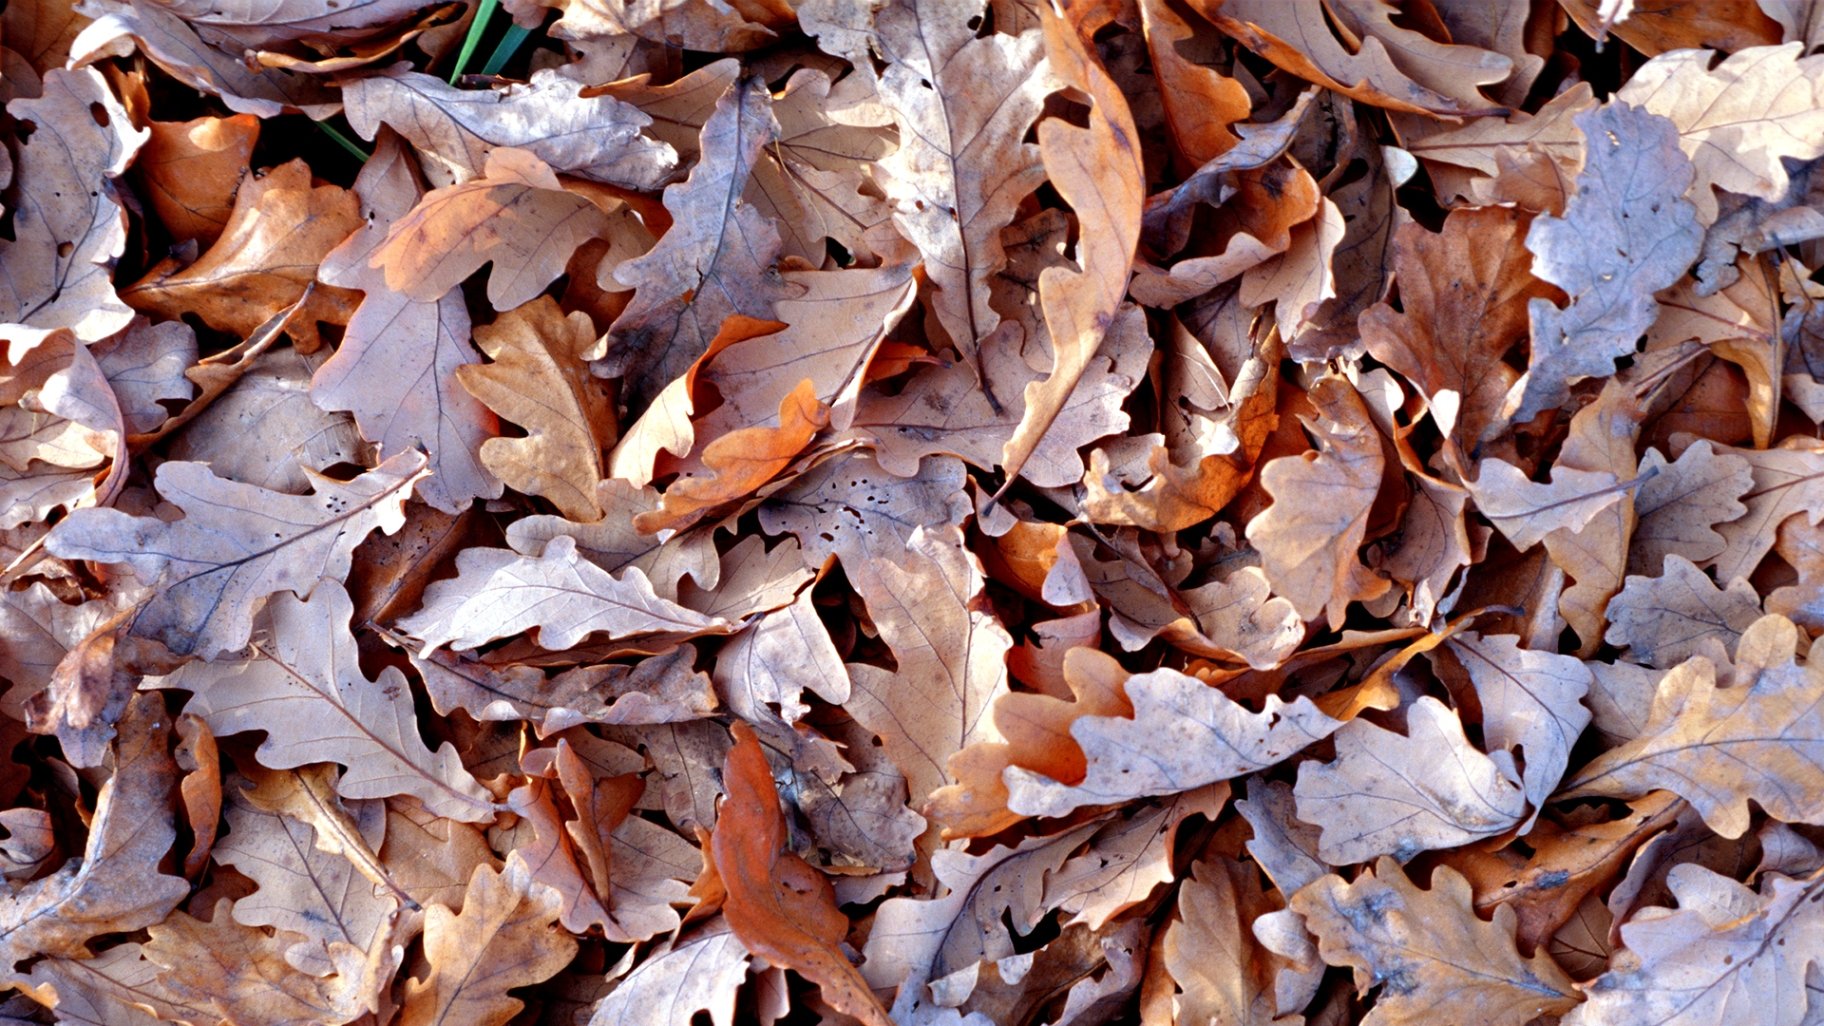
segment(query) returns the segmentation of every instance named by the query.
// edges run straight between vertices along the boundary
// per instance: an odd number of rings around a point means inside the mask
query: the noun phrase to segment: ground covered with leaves
[[[1824,1025],[1824,670],[1807,659],[1824,617],[1824,63],[1824,2],[1807,0],[498,0],[12,0],[0,18],[0,567],[0,1021],[118,1026],[929,1024],[1803,1026]]]

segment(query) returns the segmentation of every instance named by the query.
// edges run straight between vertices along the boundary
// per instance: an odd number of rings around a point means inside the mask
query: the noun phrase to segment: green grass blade
[[[515,24],[510,26],[482,67],[481,73],[485,75],[496,75],[513,57],[524,43],[531,35],[531,30]]]
[[[371,154],[342,132],[326,122],[315,122],[317,128],[327,135],[333,141],[349,153],[357,160],[364,163],[371,158]]]
[[[498,4],[498,0],[481,0],[463,41],[453,70],[448,81],[453,85],[457,83],[463,75]]]

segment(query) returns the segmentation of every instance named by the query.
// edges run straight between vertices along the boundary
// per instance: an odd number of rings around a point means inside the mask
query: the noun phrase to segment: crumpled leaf
[[[1498,908],[1491,923],[1480,920],[1472,907],[1469,884],[1455,870],[1443,866],[1433,871],[1431,890],[1419,890],[1394,861],[1384,858],[1351,883],[1331,874],[1299,891],[1290,902],[1318,938],[1319,953],[1328,964],[1353,968],[1359,990],[1381,985],[1374,1009],[1361,1021],[1368,1026],[1429,1022],[1437,1015],[1466,1015],[1491,1025],[1521,1026],[1537,1016],[1564,1013],[1578,1002],[1570,978],[1543,952],[1523,959],[1515,949],[1513,911]]]
[[[1691,802],[1711,829],[1725,838],[1739,837],[1749,828],[1748,800],[1755,800],[1769,815],[1786,822],[1814,823],[1824,818],[1824,795],[1808,784],[1820,772],[1818,696],[1824,682],[1818,671],[1795,660],[1796,628],[1784,618],[1772,614],[1756,621],[1743,632],[1726,684],[1719,687],[1718,668],[1705,656],[1695,656],[1675,668],[1660,681],[1642,735],[1601,754],[1565,781],[1566,795],[1593,794],[1633,797],[1654,789],[1672,790]]]
[[[177,272],[157,268],[121,295],[138,310],[170,319],[191,312],[210,325],[243,338],[251,336],[273,315],[297,302],[317,276],[317,264],[362,223],[355,196],[338,186],[313,184],[310,167],[297,159],[264,174],[243,179],[233,210],[219,238],[197,261]],[[316,348],[316,320],[345,323],[352,305],[340,290],[325,288],[313,291],[300,312],[289,323],[288,330],[309,348]]]
[[[160,873],[159,866],[177,836],[171,815],[171,796],[177,784],[177,769],[167,749],[170,724],[156,695],[138,695],[129,702],[120,722],[115,774],[100,790],[82,859],[69,861],[54,874],[26,884],[0,898],[0,961],[11,974],[25,960],[47,954],[86,958],[88,941],[103,934],[137,930],[161,921],[190,890],[185,879]]]
[[[1650,111],[1617,102],[1575,117],[1586,138],[1586,165],[1564,217],[1536,219],[1527,236],[1527,248],[1535,254],[1534,274],[1563,288],[1572,301],[1562,309],[1539,297],[1528,302],[1532,323],[1531,362],[1525,375],[1510,390],[1506,406],[1514,421],[1522,422],[1565,401],[1572,380],[1613,373],[1613,360],[1634,353],[1639,336],[1652,324],[1658,309],[1652,294],[1676,282],[1697,258],[1702,236],[1695,208],[1683,198],[1692,180],[1691,163],[1677,150],[1676,126]]]
[[[113,180],[121,177],[150,134],[136,129],[97,71],[55,69],[47,73],[42,97],[14,100],[6,106],[10,116],[36,125],[37,133],[19,152],[15,183],[27,192],[9,213],[12,223],[11,238],[0,245],[0,320],[40,334],[67,327],[85,342],[96,342],[127,326],[133,314],[112,286],[110,269],[126,245],[126,220]],[[8,328],[7,335],[28,348],[35,339]]]
[[[212,244],[224,230],[232,214],[232,200],[249,165],[259,132],[259,120],[243,113],[227,118],[203,117],[180,123],[153,121],[147,125],[150,135],[136,163],[149,187],[147,198],[173,237],[179,241],[195,240],[204,245]]]
[[[791,968],[817,984],[829,1006],[870,1026],[888,1026],[890,1020],[839,946],[849,925],[824,877],[795,855],[784,850],[785,826],[771,772],[757,737],[746,724],[738,722],[731,728],[736,742],[725,759],[723,774],[728,793],[721,807],[712,842],[714,864],[728,893],[723,916],[731,931],[749,951],[771,963]]]
[[[749,974],[750,955],[722,920],[716,920],[682,940],[668,945],[646,958],[624,978],[596,1005],[586,1026],[689,1026],[697,1012],[706,1010],[714,1026],[734,1026],[736,990]]]
[[[404,501],[426,465],[423,453],[402,453],[346,483],[310,473],[315,490],[308,496],[287,495],[221,479],[200,463],[166,462],[154,479],[163,497],[187,512],[184,519],[169,523],[156,517],[134,517],[114,509],[77,510],[64,519],[46,542],[51,552],[65,558],[129,564],[142,579],[157,582],[157,590],[133,617],[132,632],[158,641],[177,654],[210,657],[242,648],[250,638],[256,607],[276,591],[309,592],[324,575],[338,580],[347,574],[355,547],[375,528],[389,534],[402,526]]]

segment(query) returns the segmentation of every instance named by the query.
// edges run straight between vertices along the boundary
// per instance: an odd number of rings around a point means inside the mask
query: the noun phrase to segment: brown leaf
[[[298,159],[242,181],[233,210],[219,238],[202,257],[180,271],[158,268],[122,292],[122,298],[143,312],[171,319],[191,312],[211,326],[244,338],[250,336],[271,316],[298,301],[317,274],[317,263],[361,225],[356,197],[337,185],[314,185],[309,165]],[[306,349],[316,348],[316,321],[346,323],[353,307],[350,297],[339,289],[317,289],[287,328]]]
[[[193,240],[208,247],[223,233],[232,215],[232,201],[248,168],[259,133],[259,120],[250,115],[242,114],[226,118],[204,117],[185,122],[150,122],[148,143],[136,163],[148,187],[148,200],[174,239],[180,242]]]
[[[871,1026],[885,1026],[890,1021],[863,979],[839,948],[848,927],[847,917],[838,909],[827,879],[785,848],[785,825],[772,775],[757,737],[744,722],[733,725],[735,744],[726,757],[723,772],[727,795],[721,806],[712,841],[715,865],[728,891],[723,915],[733,933],[749,951],[777,965],[789,967],[817,984],[830,1006]]]
[[[786,467],[828,423],[828,410],[816,396],[816,381],[806,377],[780,403],[777,414],[778,426],[740,427],[709,442],[699,456],[706,476],[682,476],[664,490],[660,508],[634,517],[635,528],[646,533],[687,527],[713,510],[753,493]]]
[[[1740,837],[1750,825],[1747,804],[1750,797],[1775,818],[1788,822],[1811,822],[1824,817],[1817,792],[1794,782],[1813,779],[1818,771],[1816,697],[1823,685],[1816,671],[1795,661],[1796,629],[1780,616],[1764,616],[1749,626],[1739,641],[1728,685],[1718,688],[1718,670],[1706,657],[1696,656],[1677,667],[1660,682],[1642,735],[1602,754],[1565,781],[1566,795],[1595,794],[1635,797],[1655,789],[1672,790],[1692,803],[1713,831],[1727,838]]]
[[[1384,858],[1350,884],[1331,874],[1301,890],[1290,902],[1318,937],[1320,954],[1328,964],[1353,968],[1359,990],[1382,986],[1374,1010],[1361,1021],[1367,1026],[1425,1022],[1441,1009],[1452,1009],[1446,1014],[1475,1016],[1484,1023],[1520,1026],[1537,1016],[1564,1013],[1579,1001],[1569,978],[1543,952],[1523,960],[1515,949],[1513,911],[1499,907],[1490,923],[1476,918],[1467,881],[1448,866],[1434,870],[1431,890],[1419,890],[1394,861]]]
[[[614,985],[614,989],[596,1005],[586,1026],[689,1026],[697,1012],[706,1010],[714,1026],[734,1026],[736,992],[749,975],[750,955],[723,920],[715,920],[684,939],[662,946]]]
[[[346,483],[311,474],[316,491],[307,496],[290,496],[224,480],[199,463],[165,462],[154,479],[164,497],[186,511],[186,518],[170,523],[155,517],[133,517],[114,509],[81,510],[63,519],[47,546],[62,557],[129,564],[143,580],[158,582],[159,589],[134,616],[132,633],[160,641],[174,652],[209,657],[240,649],[250,638],[256,608],[270,594],[283,590],[308,592],[321,576],[345,577],[355,546],[373,530],[394,531],[403,523],[403,502],[426,464],[422,453],[401,454]]]
[[[458,915],[443,905],[433,905],[426,912],[424,946],[430,969],[427,976],[407,982],[399,1020],[407,1026],[454,1022],[493,1026],[507,1022],[523,1007],[523,1002],[507,994],[508,990],[546,980],[567,965],[576,951],[576,942],[556,929],[557,897],[554,891],[533,882],[524,861],[510,856],[500,872],[486,866],[476,867]]]

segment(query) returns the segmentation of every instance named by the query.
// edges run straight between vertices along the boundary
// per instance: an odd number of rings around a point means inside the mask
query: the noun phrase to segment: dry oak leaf
[[[388,667],[371,683],[359,667],[354,636],[348,627],[353,605],[339,583],[320,582],[307,602],[281,592],[266,605],[267,630],[246,659],[192,663],[159,683],[194,692],[188,710],[205,720],[218,737],[255,729],[267,732],[256,756],[267,767],[287,769],[320,762],[336,762],[347,768],[335,786],[346,798],[376,798],[409,793],[438,815],[469,822],[491,822],[496,810],[486,791],[469,775],[453,745],[446,742],[434,754],[422,741],[408,683],[397,667]]]
[[[256,891],[236,901],[231,911],[235,921],[250,926],[275,928],[293,942],[284,951],[285,962],[301,972],[320,977],[336,970],[331,948],[338,944],[366,951],[379,933],[389,930],[389,920],[399,907],[398,899],[370,883],[348,859],[317,851],[314,827],[284,815],[263,811],[247,801],[234,787],[226,811],[230,834],[213,849],[215,860],[241,872],[259,885]],[[362,820],[370,827],[369,845],[376,844],[385,823],[385,809],[377,803],[369,803]]]
[[[1577,190],[1562,218],[1540,217],[1528,231],[1526,246],[1535,255],[1533,274],[1562,288],[1570,297],[1569,305],[1560,309],[1544,298],[1530,300],[1531,358],[1527,373],[1510,388],[1506,409],[1518,424],[1565,402],[1575,379],[1613,374],[1615,360],[1635,353],[1640,336],[1653,324],[1659,310],[1653,294],[1679,281],[1698,256],[1703,235],[1694,207],[1683,198],[1692,180],[1691,162],[1679,151],[1676,126],[1657,114],[1616,101],[1574,118],[1586,139],[1586,166],[1575,182]]]
[[[680,940],[666,944],[648,955],[625,976],[595,1006],[586,1026],[691,1026],[697,1012],[706,1011],[713,1026],[735,1026],[735,1000],[738,989],[748,975],[751,955],[720,918]]]
[[[319,368],[311,380],[311,400],[324,410],[350,412],[364,436],[388,455],[412,448],[428,449],[430,475],[418,485],[417,498],[450,514],[467,508],[473,498],[499,498],[505,486],[482,465],[478,450],[485,440],[498,434],[499,424],[483,405],[458,385],[456,370],[479,361],[471,339],[471,318],[463,293],[454,289],[430,301],[418,301],[385,286],[384,273],[367,266],[370,253],[383,242],[395,222],[407,215],[423,194],[410,158],[395,135],[383,138],[356,178],[354,189],[363,204],[364,226],[324,257],[317,271],[320,281],[366,292],[350,319],[334,356]]]
[[[1189,1026],[1204,1023],[1221,1023],[1227,1026],[1302,1026],[1305,1019],[1276,1000],[1274,981],[1280,967],[1255,940],[1254,925],[1260,917],[1275,910],[1275,903],[1259,890],[1258,874],[1247,864],[1225,858],[1194,863],[1177,896],[1178,915],[1166,928],[1158,949],[1174,992],[1170,997],[1173,1022]]]
[[[1195,38],[1193,28],[1164,0],[1142,0],[1138,5],[1146,37],[1147,49],[1160,83],[1159,96],[1177,153],[1190,166],[1202,166],[1239,142],[1230,126],[1247,121],[1252,105],[1248,93],[1238,80],[1187,58],[1178,46]]]
[[[195,240],[205,247],[212,244],[224,230],[232,214],[234,196],[248,169],[261,122],[250,114],[222,118],[205,116],[186,122],[148,122],[149,138],[136,163],[147,187],[147,199],[158,219],[178,242]]]
[[[660,508],[634,516],[636,530],[655,533],[686,528],[717,508],[746,497],[784,470],[828,423],[828,410],[817,398],[815,380],[806,378],[781,400],[777,411],[778,425],[739,428],[712,440],[699,454],[704,474],[677,478],[665,489]]]
[[[1609,628],[1603,637],[1609,644],[1629,649],[1634,661],[1667,670],[1695,655],[1714,653],[1719,642],[1725,655],[1734,650],[1737,638],[1762,615],[1761,599],[1751,584],[1738,578],[1722,589],[1703,571],[1683,556],[1667,555],[1658,577],[1629,576],[1623,589],[1608,605]]]
[[[1443,179],[1439,184],[1462,195],[1474,194],[1476,181],[1459,182],[1464,173],[1454,169],[1463,168],[1483,176],[1481,184],[1502,173],[1505,156],[1510,161],[1522,155],[1535,155],[1548,159],[1564,178],[1573,177],[1582,167],[1585,147],[1583,135],[1573,118],[1597,105],[1589,83],[1577,83],[1551,99],[1534,114],[1515,112],[1506,120],[1480,117],[1454,129],[1403,141],[1404,148],[1423,160],[1450,166],[1431,170]]]
[[[330,117],[341,106],[337,91],[321,77],[250,66],[243,58],[243,46],[234,45],[232,54],[203,42],[184,14],[168,4],[128,0],[80,0],[81,13],[94,19],[71,44],[72,63],[85,64],[106,57],[127,57],[136,49],[177,80],[201,92],[219,96],[229,109],[267,119],[297,110],[316,118]]]
[[[498,312],[518,308],[536,297],[563,272],[574,251],[588,240],[607,234],[609,217],[585,196],[565,190],[553,171],[533,154],[507,147],[489,150],[481,177],[427,193],[414,208],[394,223],[385,240],[368,255],[367,266],[383,272],[386,286],[420,302],[435,302],[485,265],[492,264],[487,283],[487,299]]]
[[[321,978],[297,971],[281,955],[287,939],[235,921],[225,897],[215,903],[210,921],[201,920],[181,911],[148,928],[150,938],[140,949],[148,962],[159,967],[155,993],[161,1004],[210,1009],[209,1017],[186,1022],[257,1022],[265,1026],[340,1026],[376,1009],[397,965],[390,952],[397,942],[394,930],[382,930],[370,951],[337,946],[337,973]]]
[[[1805,55],[1802,43],[1741,49],[1713,67],[1714,51],[1682,50],[1659,56],[1639,67],[1616,94],[1614,99],[1669,118],[1677,128],[1677,143],[1697,170],[1689,196],[1705,225],[1715,222],[1718,210],[1714,187],[1772,202],[1787,194],[1790,178],[1781,158],[1807,162],[1824,154],[1824,57]]]
[[[1362,1021],[1363,1026],[1396,1026],[1443,1021],[1475,1022],[1487,1026],[1521,1026],[1537,1016],[1562,1014],[1580,1000],[1569,977],[1542,951],[1524,960],[1515,948],[1515,914],[1507,907],[1498,908],[1490,922],[1476,916],[1467,880],[1446,865],[1433,870],[1431,890],[1419,890],[1393,860],[1383,858],[1351,883],[1330,874],[1300,890],[1289,902],[1318,939],[1319,953],[1327,964],[1352,968],[1358,993],[1381,986],[1374,1008]]]
[[[1331,30],[1325,6],[1318,0],[1191,0],[1191,5],[1218,28],[1249,49],[1292,74],[1371,105],[1398,111],[1449,117],[1498,115],[1506,111],[1482,96],[1476,86],[1503,81],[1511,73],[1513,61],[1480,48],[1436,43],[1413,31],[1394,26],[1380,0],[1354,5],[1379,23],[1378,30],[1362,34],[1357,47],[1347,48]]]
[[[1782,27],[1771,15],[1772,5],[1751,0],[1672,0],[1638,6],[1633,0],[1564,0],[1562,7],[1585,33],[1599,40],[1609,31],[1648,57],[1686,48],[1708,48],[1729,52],[1752,46],[1779,42]]]
[[[1549,296],[1553,291],[1531,275],[1532,257],[1521,245],[1521,216],[1510,208],[1454,210],[1436,235],[1417,224],[1404,225],[1394,234],[1392,262],[1400,293],[1400,312],[1383,302],[1367,309],[1359,319],[1360,334],[1369,353],[1411,381],[1437,411],[1444,407],[1446,390],[1456,395],[1455,425],[1441,425],[1467,453],[1474,450],[1486,431],[1498,425],[1505,395],[1519,375],[1502,358],[1527,333],[1528,301]]]
[[[459,366],[454,373],[465,389],[502,418],[525,429],[525,437],[486,439],[478,449],[482,466],[514,490],[550,500],[564,516],[580,521],[600,520],[605,512],[596,502],[596,486],[606,475],[604,453],[614,439],[615,423],[611,402],[601,384],[588,371],[587,360],[598,353],[596,332],[587,313],[566,313],[549,296],[541,296],[475,330],[474,340],[492,362]]]
[[[1168,668],[1128,677],[1124,691],[1134,710],[1132,716],[1083,716],[1071,723],[1070,733],[1086,757],[1082,782],[1066,783],[1015,765],[1003,771],[1010,809],[1022,815],[1056,817],[1086,805],[1115,804],[1146,796],[1174,793],[1241,776],[1275,765],[1343,726],[1302,695],[1289,703],[1271,694],[1258,714],[1198,679]]]
[[[1073,694],[1071,702],[1045,693],[1011,692],[997,698],[991,715],[1001,738],[973,743],[949,759],[948,772],[957,781],[932,793],[924,806],[925,813],[944,830],[944,838],[993,836],[1025,817],[1007,808],[1008,791],[1001,774],[1009,767],[1017,765],[1065,783],[1080,782],[1088,766],[1083,752],[1070,733],[1071,725],[1082,716],[1131,717],[1133,710],[1123,686],[1129,675],[1114,657],[1096,648],[1078,646],[1063,655],[1061,675]]]
[[[786,848],[786,825],[765,751],[751,728],[739,720],[731,727],[735,742],[725,758],[723,772],[726,797],[719,805],[718,821],[711,840],[712,861],[728,892],[722,915],[733,933],[749,951],[773,964],[792,969],[818,985],[828,1006],[869,1026],[890,1026],[891,1021],[840,946],[850,926],[824,876]]]
[[[1748,510],[1740,499],[1754,487],[1753,465],[1738,455],[1720,449],[1708,439],[1693,443],[1670,463],[1657,449],[1649,449],[1639,462],[1640,474],[1645,480],[1632,499],[1638,521],[1629,543],[1627,568],[1632,573],[1649,574],[1662,568],[1667,557],[1675,554],[1697,563],[1707,562],[1722,554],[1727,544],[1716,526],[1742,518]]]
[[[1680,907],[1644,909],[1618,928],[1623,948],[1615,953],[1606,972],[1582,986],[1588,1000],[1561,1020],[1567,1026],[1627,1026],[1650,1022],[1660,1026],[1794,1026],[1816,1022],[1818,991],[1806,985],[1824,958],[1823,874],[1815,873],[1801,880],[1773,872],[1762,877],[1760,893],[1695,863],[1672,867],[1666,883]]]
[[[1452,637],[1443,649],[1458,661],[1473,684],[1482,713],[1483,740],[1490,748],[1523,753],[1525,765],[1520,781],[1536,817],[1563,777],[1572,749],[1591,719],[1591,713],[1582,703],[1595,679],[1584,662],[1574,657],[1523,647],[1518,637],[1461,632]]]
[[[398,67],[380,74],[361,77],[346,83],[342,91],[349,124],[365,139],[374,140],[382,123],[396,130],[422,157],[435,186],[463,183],[483,173],[488,153],[498,147],[513,147],[530,152],[555,171],[638,191],[658,190],[677,168],[677,155],[671,146],[640,134],[653,119],[636,108],[610,96],[581,97],[579,84],[555,69],[536,71],[528,83],[487,90],[459,90],[432,76]]]
[[[134,931],[161,921],[189,891],[189,882],[158,870],[176,837],[170,801],[178,783],[178,770],[168,751],[170,723],[158,696],[141,694],[130,699],[118,725],[114,775],[100,789],[82,858],[67,861],[55,874],[20,885],[0,899],[0,967],[10,976],[24,959],[45,955],[86,958],[88,940],[102,934]]]
[[[642,570],[631,566],[616,577],[578,555],[576,539],[561,535],[546,542],[540,557],[525,556],[510,550],[475,547],[463,550],[457,557],[458,577],[433,584],[427,591],[422,609],[399,623],[404,631],[423,640],[422,654],[447,644],[457,651],[476,648],[491,641],[537,629],[539,646],[554,652],[570,648],[597,630],[617,638],[659,633],[692,634],[729,632],[733,626],[721,618],[706,616],[657,596]]]
[[[1481,461],[1477,481],[1465,483],[1479,510],[1522,552],[1540,543],[1548,535],[1561,530],[1580,531],[1598,515],[1621,500],[1635,482],[1620,482],[1613,472],[1581,470],[1562,465],[1552,466],[1550,483],[1532,481],[1519,468],[1493,457]]]
[[[708,352],[726,320],[735,315],[766,320],[784,291],[773,266],[781,250],[779,230],[761,212],[740,197],[764,148],[777,138],[779,128],[764,81],[747,77],[729,88],[702,129],[702,155],[688,179],[666,188],[663,200],[674,221],[650,251],[617,267],[615,279],[636,289],[633,299],[609,329],[607,355],[595,365],[596,374],[622,377],[622,403],[630,408],[643,410],[664,387]]]
[[[1787,439],[1777,448],[1763,450],[1730,448],[1723,451],[1748,461],[1752,476],[1752,487],[1739,497],[1747,512],[1737,519],[1714,525],[1724,542],[1722,551],[1711,562],[1718,580],[1750,579],[1776,541],[1779,526],[1790,517],[1803,516],[1812,527],[1824,521],[1824,449],[1818,449],[1816,440],[1800,436]]]
[[[1407,734],[1401,735],[1357,718],[1335,733],[1336,758],[1329,763],[1307,762],[1300,764],[1295,791],[1299,819],[1323,828],[1318,851],[1326,863],[1341,866],[1388,854],[1405,863],[1423,851],[1455,847],[1499,835],[1521,823],[1528,803],[1510,755],[1487,756],[1469,744],[1458,716],[1434,697],[1424,696],[1407,708]]]
[[[1119,317],[1138,245],[1145,194],[1145,175],[1138,133],[1123,93],[1089,48],[1090,26],[1075,24],[1058,10],[1048,9],[1042,20],[1048,62],[1064,84],[1092,98],[1092,111],[1086,128],[1053,117],[1038,128],[1041,157],[1048,181],[1077,214],[1079,234],[1076,250],[1077,268],[1054,266],[1040,272],[1038,290],[1054,360],[1048,377],[1026,384],[1021,421],[1006,444],[1002,460],[1009,487],[1061,415]]]
[[[945,1008],[959,1005],[975,989],[983,962],[996,962],[1015,954],[1014,937],[1029,934],[1048,912],[1043,900],[1046,879],[1104,824],[1098,819],[1053,836],[1029,836],[1016,846],[996,846],[976,856],[956,847],[938,849],[931,857],[932,871],[945,892],[932,898],[894,897],[881,904],[875,916],[865,949],[864,977],[875,988],[899,987],[893,1011],[901,1021],[919,1021],[913,1014],[927,1003],[927,988]]]
[[[640,533],[633,527],[632,516],[658,505],[658,492],[650,488],[635,488],[622,478],[607,478],[596,489],[596,501],[602,508],[618,510],[620,515],[582,524],[551,515],[532,515],[513,521],[506,529],[507,544],[525,555],[540,556],[549,540],[565,535],[574,539],[580,556],[614,575],[630,567],[638,567],[649,578],[657,595],[676,600],[681,579],[688,577],[699,587],[712,590],[719,583],[720,565],[713,540],[707,531],[686,532],[663,541],[655,536]]]
[[[1260,472],[1260,482],[1275,502],[1247,524],[1246,537],[1261,553],[1262,567],[1274,591],[1291,602],[1301,618],[1310,621],[1326,613],[1332,626],[1341,624],[1350,601],[1371,599],[1387,590],[1389,583],[1372,575],[1361,563],[1358,553],[1366,532],[1370,509],[1380,488],[1385,462],[1381,439],[1359,394],[1344,378],[1331,376],[1320,379],[1309,391],[1319,417],[1305,426],[1318,440],[1318,450],[1268,461]]]
[[[20,193],[8,215],[12,223],[11,240],[0,241],[0,321],[11,325],[16,360],[26,333],[68,328],[85,342],[99,341],[128,326],[133,312],[118,296],[111,281],[112,266],[126,244],[126,218],[114,181],[123,174],[150,134],[133,128],[131,119],[97,71],[54,69],[46,74],[43,97],[14,100],[6,106],[10,116],[35,125],[34,135],[19,149],[15,186]]]
[[[137,310],[169,320],[191,312],[209,325],[242,338],[250,337],[272,316],[297,302],[316,278],[320,260],[363,224],[358,203],[352,192],[335,185],[314,185],[309,165],[300,158],[242,181],[228,222],[210,249],[189,266],[173,273],[163,264],[120,294]],[[349,294],[336,288],[317,288],[288,323],[288,329],[306,349],[315,349],[317,320],[345,323],[353,307]]]
[[[1214,823],[1231,795],[1228,782],[1220,782],[1130,808],[1124,815],[1107,820],[1083,849],[1046,876],[1044,904],[1067,916],[1060,923],[1066,929],[1080,924],[1099,931],[1118,914],[1146,902],[1159,885],[1172,883],[1178,875],[1173,862],[1178,830],[1193,815]]]
[[[894,224],[923,256],[934,294],[930,300],[940,333],[972,364],[978,363],[977,349],[1002,320],[989,303],[989,281],[1008,261],[999,235],[1013,220],[1019,203],[1046,179],[1037,147],[1023,141],[1047,96],[1057,85],[1045,60],[1045,46],[1038,31],[977,33],[970,23],[980,4],[930,4],[893,0],[873,10],[872,47],[887,64],[879,79],[879,101],[891,110],[899,128],[899,148],[879,161],[875,169],[894,208]]]
[[[459,914],[440,904],[430,906],[425,915],[424,952],[430,967],[427,977],[406,982],[400,1020],[402,1026],[462,1023],[466,1026],[499,1026],[513,1018],[524,1005],[507,991],[546,980],[569,964],[578,947],[576,941],[557,925],[558,895],[553,889],[534,882],[525,862],[514,853],[499,872],[484,864],[474,868]]]
[[[1815,785],[1824,769],[1824,718],[1817,714],[1824,695],[1824,668],[1798,664],[1794,654],[1800,635],[1790,620],[1771,614],[1752,623],[1740,638],[1728,681],[1719,687],[1717,667],[1705,656],[1696,656],[1674,668],[1660,681],[1642,735],[1601,754],[1566,781],[1564,798],[1590,794],[1632,798],[1656,789],[1672,790],[1692,803],[1711,830],[1725,838],[1742,837],[1750,824],[1748,802],[1753,800],[1772,817],[1785,822],[1814,824],[1824,821],[1824,790]]]
[[[961,530],[954,528],[915,527],[897,558],[853,570],[843,562],[880,635],[894,654],[896,670],[858,663],[848,665],[852,687],[849,708],[856,719],[882,737],[887,754],[905,775],[915,805],[949,781],[946,769],[952,756],[979,741],[999,739],[988,710],[1008,690],[1006,656],[1013,642],[1005,626],[992,614],[984,593],[986,582],[975,556],[965,547]]]
[[[552,36],[578,41],[602,37],[631,36],[650,44],[714,53],[751,50],[777,40],[778,31],[791,26],[791,7],[779,0],[559,0],[535,0],[539,6],[562,10],[562,17],[550,27]]]
[[[354,549],[376,528],[389,535],[403,526],[405,499],[424,472],[426,456],[416,451],[401,453],[346,483],[308,472],[316,491],[303,497],[278,493],[216,477],[205,465],[175,461],[162,463],[153,479],[160,496],[186,512],[182,520],[167,522],[154,516],[134,517],[114,509],[88,509],[71,512],[46,539],[49,552],[62,558],[129,564],[140,579],[155,583],[156,591],[133,617],[132,633],[160,641],[174,653],[209,658],[243,648],[250,638],[256,609],[267,596],[282,589],[306,594],[322,577],[341,581],[349,571]]]

